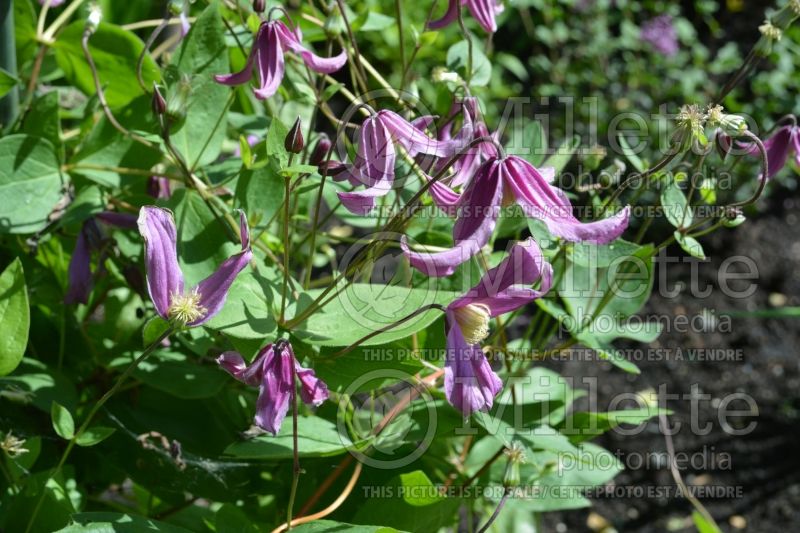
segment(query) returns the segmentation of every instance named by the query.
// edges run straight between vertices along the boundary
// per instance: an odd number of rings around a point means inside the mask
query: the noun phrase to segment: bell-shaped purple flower
[[[247,265],[252,258],[248,225],[244,212],[240,212],[240,226],[242,245],[242,251],[226,259],[215,272],[187,292],[184,288],[184,277],[177,260],[177,240],[175,223],[171,211],[153,206],[145,206],[141,208],[137,224],[145,244],[145,260],[148,290],[157,312],[161,317],[185,326],[195,326],[205,323],[218,313],[224,305],[227,294],[236,277]]]
[[[103,231],[97,222],[101,222],[107,225],[123,229],[134,229],[136,225],[136,219],[134,215],[114,212],[102,212],[83,222],[68,268],[68,283],[64,301],[68,305],[80,303],[87,304],[93,284],[93,274],[91,270],[91,256],[93,251],[102,249],[105,237]],[[99,263],[101,267],[105,258],[102,254]]]
[[[367,189],[353,192],[340,192],[339,197],[343,205],[353,213],[367,215],[375,206],[375,199],[386,195],[391,189],[394,180],[396,156],[395,144],[401,146],[411,157],[421,154],[443,157],[451,155],[457,151],[454,143],[441,141],[431,138],[415,125],[420,121],[411,123],[392,111],[383,110],[365,119],[359,130],[359,139],[354,163],[348,166],[346,171],[336,175],[334,179],[338,181],[348,180],[353,186],[364,185]]]
[[[499,0],[449,0],[447,10],[441,18],[431,22],[427,25],[429,29],[440,29],[458,20],[459,1],[462,7],[466,7],[484,30],[491,34],[497,31],[496,16],[502,12],[504,8],[502,4]]]
[[[435,253],[414,252],[409,248],[405,236],[401,241],[401,245],[412,266],[432,276],[448,276],[461,264],[476,254],[488,242],[493,231],[502,206],[516,202],[522,209],[526,216],[542,220],[552,234],[568,241],[603,244],[613,241],[627,228],[630,209],[626,208],[606,219],[584,223],[574,217],[571,203],[564,192],[551,184],[554,177],[554,168],[537,169],[525,160],[513,155],[508,157],[492,158],[481,165],[461,195],[439,183],[438,201],[447,196],[450,203],[442,208],[457,215],[453,230],[454,247],[446,251]]]
[[[784,168],[790,155],[794,153],[796,165],[800,166],[800,128],[794,124],[789,124],[779,128],[768,138],[763,143],[766,150],[768,169],[768,179],[774,177],[778,172]],[[749,143],[745,145],[747,153],[760,156],[760,152],[755,145]]]
[[[536,242],[530,238],[514,245],[509,254],[499,265],[486,273],[476,286],[450,304],[446,311],[447,331],[444,387],[447,400],[466,416],[478,410],[487,410],[492,407],[494,397],[502,389],[502,382],[492,369],[479,343],[488,336],[490,319],[512,311],[547,293],[552,285],[552,267],[544,259]],[[540,278],[541,282],[538,290],[530,286]]]
[[[163,176],[158,176],[154,175],[149,178],[147,184],[147,192],[152,198],[159,199],[169,199],[172,193],[171,190],[170,180]]]
[[[344,65],[347,59],[346,52],[342,51],[339,55],[329,58],[324,58],[316,55],[302,45],[302,35],[298,26],[291,30],[280,19],[262,22],[256,35],[252,49],[243,70],[237,73],[215,76],[216,81],[223,84],[233,86],[247,83],[251,78],[254,65],[259,73],[259,88],[253,91],[258,99],[267,99],[276,93],[283,79],[285,67],[284,62],[284,53],[288,50],[300,55],[307,66],[316,72],[327,74],[337,71]]]
[[[329,394],[326,384],[316,377],[313,370],[301,366],[295,357],[290,343],[286,341],[279,341],[263,348],[248,367],[238,352],[225,352],[217,360],[224,370],[240,381],[250,386],[259,387],[255,418],[256,425],[275,435],[279,432],[282,423],[286,415],[296,387],[295,375],[300,383],[300,396],[304,403],[317,407],[328,398]]]

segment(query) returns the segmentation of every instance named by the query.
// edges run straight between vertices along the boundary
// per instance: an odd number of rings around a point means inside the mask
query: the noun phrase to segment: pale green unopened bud
[[[745,119],[739,115],[731,114],[725,114],[722,106],[717,105],[715,106],[710,106],[707,113],[708,120],[707,125],[713,128],[720,128],[724,133],[733,137],[739,136],[745,132],[748,127]]]
[[[520,470],[520,465],[525,463],[527,459],[525,453],[524,448],[517,442],[513,442],[510,447],[506,448],[504,453],[507,458],[507,463],[503,481],[503,484],[505,488],[515,487],[519,485],[521,481]]]
[[[174,16],[178,16],[184,13],[185,4],[184,0],[170,0],[168,7],[170,13]]]

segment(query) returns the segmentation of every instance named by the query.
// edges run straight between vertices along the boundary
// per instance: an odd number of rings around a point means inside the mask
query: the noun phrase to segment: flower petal
[[[148,291],[158,313],[162,318],[168,318],[167,314],[172,294],[182,294],[184,287],[184,279],[177,260],[177,242],[176,229],[172,212],[166,209],[153,206],[145,206],[141,208],[137,224],[144,241]]]
[[[137,217],[134,215],[126,213],[122,213],[107,211],[97,213],[96,219],[108,225],[123,229],[133,229],[137,228]]]
[[[458,17],[458,2],[462,0],[449,0],[447,10],[441,18],[428,23],[428,29],[437,30],[442,28],[456,21]]]
[[[251,365],[248,366],[240,354],[234,351],[226,351],[215,360],[221,367],[239,381],[251,386],[258,386],[262,380],[263,374],[263,365],[266,358],[271,357],[272,344],[267,347],[262,349],[253,361]]]
[[[502,388],[502,381],[492,369],[479,345],[468,345],[454,317],[449,312],[447,318],[449,329],[446,342],[446,356],[444,380],[444,389],[447,401],[466,416],[471,415],[474,411],[488,410],[492,407],[494,398]]]
[[[470,304],[482,304],[488,307],[492,317],[512,311],[547,293],[552,286],[552,266],[545,260],[537,243],[531,237],[526,240],[515,244],[506,258],[496,267],[486,272],[476,286],[450,304],[447,309],[454,309]],[[541,278],[540,289],[536,290],[530,287],[534,282]]]
[[[316,377],[314,370],[303,367],[295,360],[295,370],[298,378],[301,384],[300,392],[302,401],[309,405],[318,406],[330,397],[327,385],[320,379]]]
[[[343,67],[347,60],[347,53],[343,50],[339,55],[328,58],[321,57],[315,54],[303,46],[301,42],[302,36],[298,28],[293,34],[282,21],[275,22],[279,37],[284,48],[288,49],[301,56],[308,67],[317,72],[325,74],[329,74],[337,71]]]
[[[473,16],[485,31],[492,33],[496,32],[497,28],[495,17],[496,13],[496,0],[467,0],[467,6]]]
[[[510,156],[503,161],[503,179],[528,217],[538,218],[544,222],[552,234],[572,242],[581,241],[604,244],[612,241],[621,235],[628,226],[630,208],[627,207],[609,218],[598,221],[583,223],[572,215],[573,208],[569,200],[561,190],[551,185],[541,173],[528,162],[516,156]]]
[[[64,302],[69,305],[80,303],[87,304],[92,285],[91,262],[91,255],[88,237],[86,235],[86,231],[83,227],[78,235],[75,247],[68,268],[68,284]]]
[[[231,86],[241,85],[248,82],[252,76],[252,72],[260,42],[261,42],[265,29],[265,25],[262,25],[259,29],[253,42],[253,45],[249,54],[244,68],[240,72],[223,75],[215,75],[214,78],[218,83]]]
[[[460,199],[458,218],[453,228],[454,247],[447,251],[435,253],[423,253],[410,251],[405,236],[401,239],[401,246],[411,265],[430,276],[446,276],[452,274],[458,266],[476,254],[488,241],[495,226],[503,191],[498,170],[499,161],[489,161],[480,167]]]
[[[430,137],[423,131],[413,125],[398,114],[388,110],[382,110],[376,115],[377,119],[381,122],[390,133],[392,140],[398,142],[412,157],[418,154],[423,154],[434,155],[438,157],[446,157],[454,155],[458,150],[455,143],[439,141]]]
[[[252,253],[250,247],[250,240],[246,217],[243,211],[240,211],[240,227],[242,243],[242,251],[225,260],[215,272],[200,282],[195,289],[200,296],[200,304],[206,311],[203,316],[187,325],[194,326],[205,323],[218,313],[224,305],[229,290],[238,275],[248,264],[252,258]]]
[[[260,78],[259,88],[254,90],[255,96],[259,99],[267,99],[276,93],[283,79],[285,70],[283,51],[275,24],[266,23],[263,34],[256,44],[256,59]]]
[[[355,163],[351,166],[350,175],[369,188],[364,190],[351,192],[342,192],[338,195],[344,206],[351,212],[362,215],[368,214],[375,207],[375,198],[385,196],[391,189],[394,179],[396,155],[389,131],[377,117],[370,117],[365,120],[360,129],[360,136]]]
[[[263,378],[260,385],[256,409],[255,421],[258,426],[275,435],[279,432],[283,421],[288,411],[294,387],[292,367],[294,358],[288,351],[284,350],[280,353],[275,353],[271,344],[267,347],[269,352],[263,363]]]

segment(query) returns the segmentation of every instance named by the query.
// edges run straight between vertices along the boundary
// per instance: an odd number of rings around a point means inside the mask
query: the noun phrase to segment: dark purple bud
[[[153,87],[152,106],[153,113],[157,116],[163,115],[167,110],[167,103],[161,94],[157,85],[154,83]]]
[[[302,125],[299,116],[285,138],[285,148],[289,153],[299,154],[304,149],[304,140],[301,129]]]
[[[146,295],[145,286],[145,281],[141,271],[134,263],[126,263],[122,268],[122,273],[124,278],[132,290],[141,295]]]
[[[331,160],[320,163],[318,167],[319,173],[323,176],[329,176],[334,177],[340,174],[346,170],[346,165],[338,161]]]
[[[266,7],[266,3],[265,0],[254,0],[252,5],[254,12],[258,13],[262,13],[264,12]]]
[[[328,154],[332,146],[332,144],[328,136],[322,133],[316,145],[309,158],[309,164],[311,165],[318,166],[327,160]]]

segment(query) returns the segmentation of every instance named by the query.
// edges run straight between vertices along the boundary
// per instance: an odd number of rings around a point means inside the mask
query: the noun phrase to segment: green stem
[[[42,491],[26,528],[25,533],[30,532],[41,508],[46,493],[44,485],[51,479],[55,477],[64,465],[75,445],[78,439],[86,430],[96,414],[105,404],[120,388],[127,379],[140,364],[160,346],[162,342],[174,332],[174,328],[172,326],[144,350],[141,355],[130,364],[120,376],[112,387],[97,401],[88,414],[84,421],[67,445],[58,463],[44,483]]]

